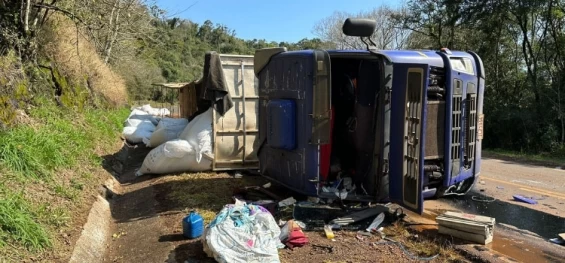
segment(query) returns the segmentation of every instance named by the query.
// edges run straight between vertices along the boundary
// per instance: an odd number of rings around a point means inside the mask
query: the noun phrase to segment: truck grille
[[[462,95],[458,94],[454,94],[452,100],[452,130],[451,153],[451,159],[454,161],[460,159],[460,149],[461,145],[460,136],[461,131],[462,99]],[[454,80],[455,91],[460,91],[462,88],[462,81],[458,79]]]
[[[469,164],[474,161],[475,155],[476,130],[476,117],[477,109],[476,94],[467,94],[467,106],[466,104],[467,112],[467,119],[466,144],[466,163]]]

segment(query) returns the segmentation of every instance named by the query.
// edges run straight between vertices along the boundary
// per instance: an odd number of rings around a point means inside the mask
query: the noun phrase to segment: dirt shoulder
[[[133,172],[140,166],[144,155],[150,150],[140,147],[131,150],[123,171],[119,178],[123,191],[111,199],[112,216],[115,224],[112,230],[113,236],[108,245],[108,252],[103,261],[120,262],[216,262],[204,254],[201,239],[189,240],[182,236],[182,218],[193,209],[203,216],[206,224],[210,222],[225,204],[233,203],[232,197],[235,190],[243,186],[254,186],[268,183],[263,177],[246,175],[241,178],[236,178],[226,173],[205,173],[134,177]],[[388,238],[399,242],[398,244],[387,241],[376,235],[369,237],[357,235],[357,231],[336,231],[334,241],[328,239],[323,235],[323,231],[304,231],[309,239],[309,244],[292,250],[287,248],[279,250],[281,262],[410,262],[417,261],[417,257],[429,257],[438,254],[431,262],[466,262],[470,261],[456,251],[454,244],[436,236],[424,234],[398,223],[384,227]],[[291,195],[287,190],[278,191],[274,184],[271,189],[285,198]],[[289,219],[282,214],[275,214],[275,219]]]

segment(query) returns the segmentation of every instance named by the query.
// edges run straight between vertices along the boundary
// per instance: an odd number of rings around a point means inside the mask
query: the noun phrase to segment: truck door
[[[421,214],[423,210],[423,197],[422,193],[424,176],[424,148],[426,109],[427,98],[426,91],[428,84],[429,68],[428,64],[396,64],[393,70],[392,106],[390,141],[390,171],[389,194],[391,201],[400,204],[408,209]]]
[[[258,151],[260,170],[261,174],[295,191],[309,195],[317,195],[320,170],[320,147],[330,142],[330,64],[329,55],[326,51],[316,50],[304,50],[279,53],[271,56],[265,66],[261,68],[258,75],[259,85],[259,140]],[[256,53],[256,58],[262,56]]]
[[[480,111],[478,111],[479,102],[478,91],[478,79],[475,68],[474,59],[470,54],[461,52],[451,54],[451,52],[439,52],[444,61],[446,76],[446,110],[445,157],[444,164],[446,175],[443,186],[448,187],[457,184],[475,175],[475,167],[477,143],[477,126],[479,119]]]

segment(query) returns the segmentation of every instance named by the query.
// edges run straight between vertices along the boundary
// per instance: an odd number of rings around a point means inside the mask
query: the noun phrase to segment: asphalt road
[[[425,202],[426,214],[428,218],[433,218],[445,211],[458,211],[494,217],[497,223],[494,234],[494,241],[486,247],[522,262],[565,262],[565,246],[561,246],[550,243],[548,239],[556,237],[558,233],[565,233],[565,170],[555,167],[545,167],[488,158],[483,158],[482,169],[479,182],[467,196],[454,198],[444,198],[437,200],[430,200]],[[531,204],[515,201],[512,195],[521,195],[535,200],[538,204]]]

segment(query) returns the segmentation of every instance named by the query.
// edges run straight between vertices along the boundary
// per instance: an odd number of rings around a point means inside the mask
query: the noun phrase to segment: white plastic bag
[[[162,144],[158,147],[151,150],[144,160],[144,161],[141,167],[136,173],[137,176],[148,174],[164,174],[182,172],[198,172],[211,170],[212,161],[204,157],[200,163],[196,162],[196,158],[193,147],[185,140],[177,139],[175,140],[169,141]]]
[[[205,228],[203,243],[204,250],[209,257],[213,257],[218,262],[258,262],[263,263],[280,262],[278,253],[278,249],[284,247],[279,238],[281,231],[272,215],[267,210],[261,210],[258,206],[248,205],[227,205],[218,214],[212,223]],[[240,218],[236,222],[232,218]]]

